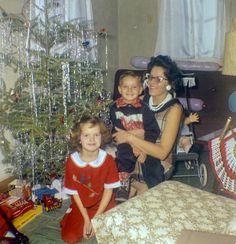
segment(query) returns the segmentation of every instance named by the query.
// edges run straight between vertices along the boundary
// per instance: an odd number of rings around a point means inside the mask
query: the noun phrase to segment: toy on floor
[[[11,220],[12,216],[10,215],[13,213],[6,212],[1,205],[0,210],[0,243],[15,243],[28,244],[29,242],[29,238],[25,235],[17,230],[13,224]]]
[[[22,198],[26,200],[30,200],[32,195],[31,183],[27,182],[24,180],[14,179],[16,180],[14,180],[8,184],[8,191],[10,195]]]
[[[24,213],[34,208],[34,204],[32,200],[26,200],[22,198],[14,196],[11,196],[7,193],[4,193],[0,194],[0,206],[6,213],[9,212],[11,213],[11,219],[14,219],[18,217]]]
[[[43,200],[43,196],[44,194],[48,195],[52,195],[54,196],[58,191],[55,189],[54,188],[52,189],[48,187],[44,187],[42,188],[35,189],[31,192],[33,193],[33,197],[34,201],[38,203],[39,205]]]
[[[60,199],[58,199],[53,196],[49,194],[43,194],[43,202],[45,210],[46,212],[47,210],[47,212],[57,208],[60,208],[62,205],[62,200]]]

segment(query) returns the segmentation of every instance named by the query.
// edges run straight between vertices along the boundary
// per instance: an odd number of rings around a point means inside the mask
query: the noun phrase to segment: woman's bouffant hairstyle
[[[87,123],[91,124],[91,127],[97,126],[97,124],[100,128],[101,136],[102,137],[101,144],[101,148],[102,148],[112,140],[112,137],[111,132],[106,126],[102,120],[97,117],[90,115],[83,115],[79,121],[75,122],[72,128],[71,128],[69,144],[68,145],[70,154],[76,151],[80,151],[81,149],[80,136],[83,124],[87,124]]]
[[[182,72],[178,67],[176,63],[168,56],[163,55],[159,55],[155,57],[151,57],[150,61],[147,66],[148,72],[150,73],[154,66],[162,67],[164,70],[164,72],[166,77],[171,83],[175,88],[175,90],[182,88]]]

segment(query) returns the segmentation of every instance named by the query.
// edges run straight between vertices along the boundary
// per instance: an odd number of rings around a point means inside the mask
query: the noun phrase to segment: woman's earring
[[[146,78],[143,83],[143,89],[146,89],[148,86],[148,79]]]
[[[167,85],[166,88],[167,91],[170,91],[171,89],[171,85]]]
[[[144,77],[143,85],[143,89],[146,89],[148,86],[148,79],[150,75],[149,73],[146,73]]]

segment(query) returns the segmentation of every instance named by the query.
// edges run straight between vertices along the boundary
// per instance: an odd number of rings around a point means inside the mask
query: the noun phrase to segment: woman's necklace
[[[154,97],[150,96],[149,101],[149,108],[153,111],[157,112],[159,110],[169,101],[173,99],[172,95],[169,93],[168,93],[166,97],[160,104],[156,105],[155,106],[153,102],[153,98]]]

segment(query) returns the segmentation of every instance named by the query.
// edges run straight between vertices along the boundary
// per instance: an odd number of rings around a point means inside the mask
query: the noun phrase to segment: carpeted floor
[[[69,200],[64,200],[63,203],[62,207],[48,212],[45,211],[20,229],[20,231],[29,237],[30,241],[31,244],[59,244],[66,243],[60,239],[60,227],[59,223],[64,214],[66,210],[69,206],[70,200],[68,199]],[[97,243],[95,238],[90,240],[85,240],[80,243],[93,244]]]
[[[19,230],[29,237],[30,241],[30,243],[38,244],[43,243],[47,244],[60,243],[64,243],[60,238],[60,229],[59,222],[69,204],[69,200],[67,200],[63,202],[62,208],[51,210],[53,211],[47,212],[45,211],[23,227]]]

